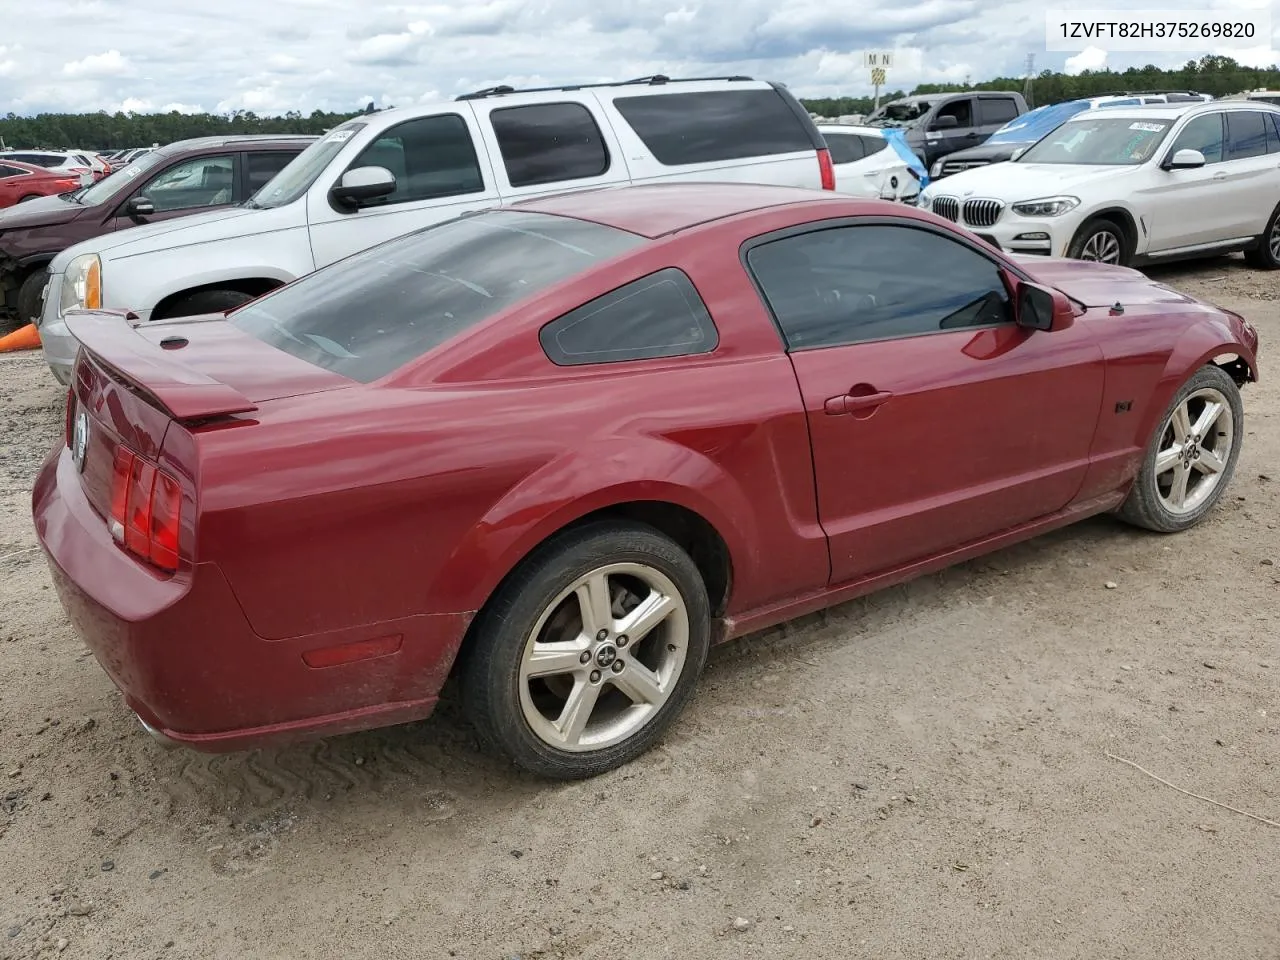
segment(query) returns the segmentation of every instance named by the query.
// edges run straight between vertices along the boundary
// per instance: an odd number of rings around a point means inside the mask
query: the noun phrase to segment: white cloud
[[[65,0],[61,3],[32,3],[0,25],[0,113],[113,109],[129,102],[162,111],[175,104],[270,113],[313,109],[355,111],[368,102],[406,104],[499,84],[530,85],[618,80],[659,73],[675,76],[742,74],[783,81],[800,96],[867,95],[872,85],[860,58],[865,49],[897,51],[886,88],[907,90],[919,83],[1022,75],[1026,54],[1035,53],[1037,70],[1181,64],[1204,53],[1222,53],[1252,66],[1275,63],[1276,38],[1260,37],[1254,49],[1131,53],[1087,51],[1072,53],[1045,53],[1044,10],[1070,6],[1056,0],[864,0],[854,15],[829,0],[482,0],[453,5],[446,0],[287,0],[222,0],[215,10],[163,0]],[[1268,0],[1209,0],[1213,10],[1263,9]],[[1163,0],[1159,7],[1203,11],[1204,0]],[[1116,11],[1152,8],[1150,0],[1118,0]]]
[[[70,77],[101,78],[121,76],[130,72],[131,66],[127,58],[116,49],[112,49],[104,53],[89,55],[80,60],[63,64],[63,73]]]
[[[1088,46],[1079,53],[1067,58],[1065,64],[1065,72],[1072,75],[1076,75],[1086,70],[1101,70],[1106,66],[1108,58],[1108,52],[1095,46]]]

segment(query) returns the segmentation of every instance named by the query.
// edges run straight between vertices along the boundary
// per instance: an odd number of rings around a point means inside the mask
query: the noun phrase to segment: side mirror
[[[389,195],[395,191],[397,184],[394,174],[383,166],[366,166],[348,170],[330,192],[331,199],[342,207],[355,208],[371,200]]]
[[[1182,149],[1175,152],[1173,156],[1163,164],[1165,170],[1182,169],[1193,169],[1203,167],[1206,163],[1206,159],[1200,151],[1192,149]]]
[[[942,115],[935,118],[930,125],[930,130],[938,130],[949,129],[958,127],[958,121],[956,117],[952,115]]]
[[[1028,148],[1024,146],[1015,149],[1011,155],[1009,160],[1017,160],[1020,156],[1024,154]]]
[[[135,196],[128,201],[125,210],[126,214],[133,218],[139,218],[154,215],[156,211],[153,202],[145,196]]]
[[[1063,293],[1023,281],[1018,285],[1016,303],[1016,323],[1023,328],[1048,332],[1056,332],[1074,325],[1075,313],[1068,297]]]

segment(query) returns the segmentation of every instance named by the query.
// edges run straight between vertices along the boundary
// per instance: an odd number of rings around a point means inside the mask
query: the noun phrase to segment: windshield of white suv
[[[151,152],[141,157],[133,163],[117,170],[91,186],[73,193],[69,198],[80,204],[94,205],[107,201],[121,189],[122,181],[137,182],[138,177],[154,168],[165,160],[166,156],[155,152]]]
[[[253,208],[274,208],[291,203],[305,193],[328,165],[332,159],[358,131],[368,124],[358,121],[349,121],[336,127],[308,146],[255,193],[244,205]]]
[[[1141,119],[1098,116],[1065,123],[1026,151],[1014,162],[1023,163],[1122,166],[1140,165],[1152,157],[1167,134],[1173,120],[1159,118]]]

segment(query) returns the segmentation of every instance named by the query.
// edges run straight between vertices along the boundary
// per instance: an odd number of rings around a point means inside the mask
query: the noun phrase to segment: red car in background
[[[55,171],[24,163],[9,161],[0,156],[0,209],[41,196],[55,195],[79,189],[81,185],[79,172]]]
[[[690,698],[710,646],[1110,510],[1132,524],[1168,534],[1199,523],[1228,487],[1245,432],[1239,388],[1256,377],[1257,332],[1240,316],[1175,292],[1130,269],[1087,262],[1011,258],[940,217],[896,204],[791,188],[692,182],[579,192],[462,216],[348,257],[227,314],[136,325],[122,312],[74,311],[66,321],[81,344],[67,405],[66,441],[47,458],[33,490],[34,520],[62,605],[130,706],[158,738],[213,752],[414,720],[430,713],[451,670],[481,740],[529,771],[557,778],[586,777],[626,763],[653,744]]]

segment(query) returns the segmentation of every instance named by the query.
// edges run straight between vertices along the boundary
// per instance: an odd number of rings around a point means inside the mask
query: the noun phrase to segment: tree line
[[[202,136],[258,134],[319,134],[361,112],[334,113],[317,110],[306,116],[296,111],[277,116],[262,116],[247,110],[229,114],[135,113],[42,114],[26,117],[10,113],[0,119],[0,142],[10,148],[89,149],[102,151],[160,144]],[[1124,91],[1157,90],[1193,90],[1219,97],[1257,88],[1280,89],[1280,67],[1258,69],[1243,67],[1230,57],[1206,56],[1174,70],[1163,70],[1151,65],[1122,71],[1092,70],[1075,75],[1044,71],[1031,79],[1031,106]],[[801,100],[809,111],[828,117],[870,113],[874,101],[868,97],[840,97]],[[1026,77],[1000,77],[968,85],[952,84],[921,84],[908,93],[917,94],[961,91],[966,89],[1023,91],[1028,83]],[[896,90],[881,95],[882,103],[910,94]]]
[[[1206,56],[1173,70],[1163,70],[1152,65],[1120,71],[1104,70],[1087,70],[1075,75],[1044,70],[1031,80],[1029,104],[1033,107],[1057,102],[1126,91],[1189,90],[1220,97],[1255,89],[1280,90],[1280,66],[1258,69],[1241,66],[1232,57]],[[910,95],[963,91],[967,89],[1013,91],[1022,92],[1027,84],[1027,77],[1000,77],[971,84],[920,84],[908,93],[901,90],[882,93],[881,103]],[[826,117],[870,113],[874,102],[870,97],[841,97],[802,100],[810,111]]]

